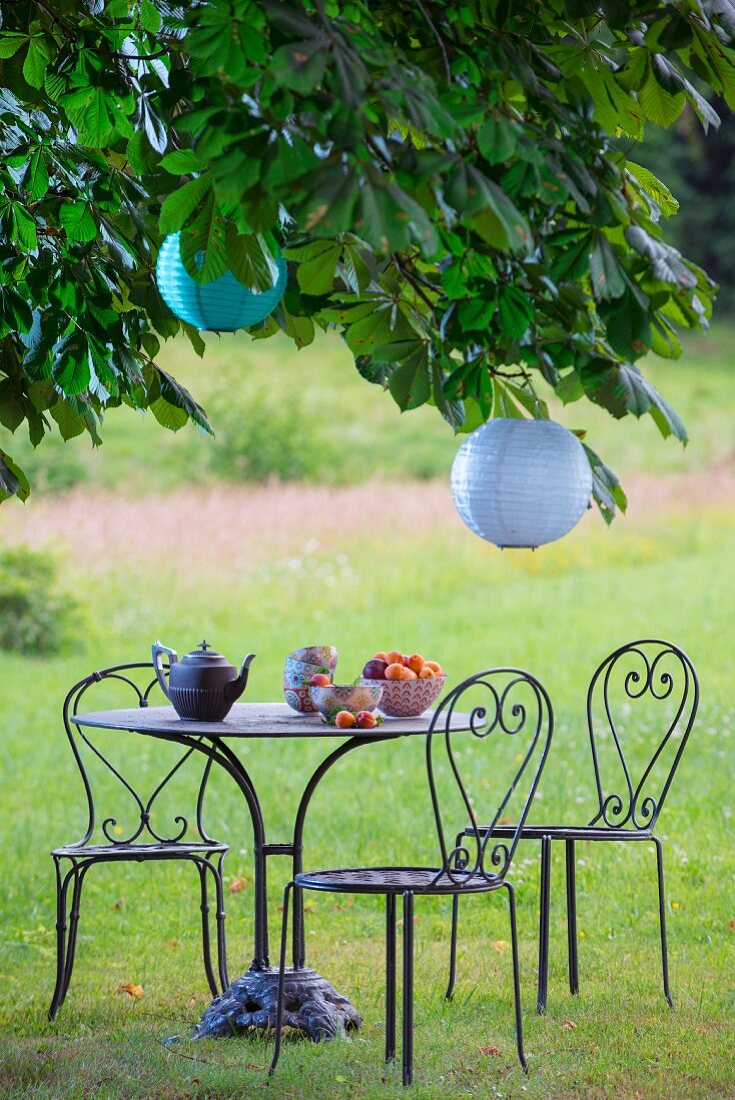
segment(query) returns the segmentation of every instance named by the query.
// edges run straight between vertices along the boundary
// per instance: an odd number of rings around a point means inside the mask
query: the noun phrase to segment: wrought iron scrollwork
[[[157,678],[153,676],[150,664],[135,663],[96,671],[74,686],[66,698],[63,713],[65,727],[84,785],[88,803],[89,817],[87,830],[76,846],[82,848],[90,842],[95,830],[96,810],[89,772],[79,748],[83,743],[128,795],[135,810],[136,824],[124,834],[114,813],[105,817],[100,824],[101,834],[110,845],[121,849],[136,843],[178,844],[190,835],[205,844],[215,843],[204,830],[202,816],[204,793],[212,762],[207,759],[199,787],[195,815],[192,822],[185,816],[177,813],[172,819],[172,828],[164,831],[153,825],[153,812],[156,801],[195,750],[195,745],[188,746],[146,799],[142,797],[124,774],[100,748],[90,730],[75,725],[70,718],[80,712],[82,702],[91,688],[103,682],[116,682],[130,689],[135,705],[143,709],[149,705],[152,691],[157,685]]]
[[[512,668],[486,670],[466,680],[446,696],[435,713],[427,741],[427,763],[432,802],[442,857],[438,878],[444,876],[455,886],[477,875],[486,882],[503,878],[511,861],[546,759],[553,730],[553,709],[544,687],[529,673]],[[525,736],[524,749],[520,754],[520,760],[493,814],[483,816],[483,828],[469,826],[464,836],[472,839],[472,846],[447,846],[434,769],[434,741],[440,735],[454,781],[469,821],[476,821],[474,808],[461,773],[453,742],[452,719],[468,692],[477,689],[486,692],[486,698],[470,710],[468,724],[471,734],[483,741],[494,733],[513,738]],[[525,775],[530,776],[528,789],[518,819],[515,833],[510,841],[491,843],[492,831],[508,808],[512,797]]]
[[[645,639],[620,647],[605,660],[592,678],[587,699],[587,715],[598,796],[599,808],[589,825],[648,832],[653,829],[692,728],[698,704],[699,688],[696,673],[686,654],[672,643],[654,639]],[[622,672],[622,700],[641,701],[647,697],[655,703],[673,703],[673,711],[666,715],[663,710],[662,737],[636,782],[627,758],[619,725],[614,712],[614,675]],[[624,791],[605,792],[597,742],[598,724],[596,715],[602,710],[624,781]],[[644,790],[652,779],[654,770],[669,745],[678,733],[680,738],[673,760],[656,796]]]

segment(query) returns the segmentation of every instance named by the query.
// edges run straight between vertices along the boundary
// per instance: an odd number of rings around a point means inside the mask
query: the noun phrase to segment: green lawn
[[[260,1041],[184,1042],[167,1051],[160,1041],[186,1031],[209,1002],[199,956],[196,875],[178,866],[94,869],[86,885],[77,968],[68,998],[53,1025],[45,1019],[54,977],[53,879],[49,848],[74,837],[82,822],[83,794],[58,718],[64,691],[77,677],[107,662],[145,656],[154,637],[185,650],[205,634],[232,659],[256,650],[248,698],[277,698],[283,656],[292,646],[322,641],[339,645],[344,676],[351,680],[374,649],[395,646],[441,659],[453,681],[491,663],[516,662],[536,673],[551,691],[557,714],[556,745],[543,783],[539,814],[587,815],[591,777],[583,718],[586,683],[601,657],[620,642],[643,635],[670,637],[690,652],[703,684],[700,717],[658,830],[666,840],[673,1009],[667,1008],[660,987],[654,857],[647,846],[578,848],[581,996],[573,999],[566,988],[562,858],[556,852],[549,1012],[540,1019],[534,1009],[538,876],[536,846],[522,848],[511,876],[518,886],[528,1078],[519,1071],[514,1052],[507,918],[501,898],[472,899],[463,909],[457,998],[444,1005],[449,923],[446,903],[417,903],[416,1097],[732,1097],[735,1089],[735,952],[732,637],[735,512],[716,495],[711,498],[639,510],[608,530],[593,513],[564,541],[534,553],[501,553],[473,538],[453,517],[447,497],[447,523],[423,522],[376,484],[377,504],[366,521],[349,489],[324,498],[305,488],[303,512],[279,514],[280,489],[273,488],[273,529],[248,542],[242,533],[259,497],[234,495],[213,525],[201,519],[206,494],[179,491],[151,506],[178,531],[164,545],[134,499],[88,498],[88,524],[62,560],[62,577],[84,606],[88,638],[63,657],[38,661],[5,653],[0,681],[3,889],[0,899],[0,1095],[51,1097],[245,1097],[265,1086],[270,1049]],[[307,917],[309,956],[361,1010],[366,1025],[356,1038],[331,1044],[289,1043],[268,1094],[275,1097],[398,1097],[401,1071],[382,1066],[382,907],[368,898],[343,907],[318,896]],[[336,770],[315,799],[306,838],[308,864],[433,858],[421,744],[408,741],[361,750]],[[457,445],[419,418],[394,419],[388,399],[366,387],[366,425],[323,381],[337,354],[318,366],[320,385],[294,386],[295,366],[284,367],[284,400],[314,401],[326,423],[339,423],[347,462],[375,447],[374,469],[402,478],[412,447],[425,446],[437,469]],[[732,450],[733,397],[724,337],[716,338],[716,354],[701,367],[660,366],[696,435],[682,462],[703,469]],[[229,841],[228,884],[243,876],[246,887],[227,896],[231,973],[250,959],[251,843],[242,806],[225,777],[218,776],[209,806],[211,831]],[[282,840],[304,768],[321,753],[317,743],[252,744],[247,759],[262,787],[271,840]],[[94,483],[147,462],[147,484],[157,484],[157,446],[169,478],[174,460],[191,462],[196,439],[122,428],[114,413]],[[676,444],[655,442],[653,424],[610,424],[599,418],[608,457],[620,470],[675,473],[680,461]],[[17,540],[45,515],[48,544],[58,547],[65,505],[37,499],[23,509],[2,506],[0,538]],[[147,740],[117,740],[116,750],[133,754],[142,775],[152,780],[159,755]],[[111,509],[138,541],[138,553],[117,544],[107,525]],[[406,483],[397,495],[427,501],[437,487]],[[270,912],[274,931],[278,921],[279,874],[274,863]],[[134,1001],[118,989],[127,980],[144,985],[145,997]],[[569,426],[593,421],[579,405],[564,414]],[[242,373],[280,367],[275,353]],[[344,510],[344,522],[327,524],[328,510]]]

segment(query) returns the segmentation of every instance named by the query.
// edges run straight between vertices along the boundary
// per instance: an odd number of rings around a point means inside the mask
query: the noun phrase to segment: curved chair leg
[[[673,1008],[673,1001],[669,984],[668,954],[667,943],[666,920],[665,891],[663,857],[663,851],[661,842],[657,837],[653,837],[656,849],[658,884],[660,929],[662,957],[663,989],[666,999],[669,1005]]]
[[[225,923],[226,918],[224,902],[224,892],[222,874],[222,867],[224,858],[224,854],[219,857],[216,869],[211,863],[210,866],[215,880],[216,902],[217,946],[218,962],[218,969],[222,991],[226,990],[230,984],[227,967]]]
[[[392,893],[386,895],[386,1008],[385,1031],[385,1062],[395,1061],[396,1040],[396,896]]]
[[[53,1020],[63,1000],[66,954],[67,910],[66,906],[68,889],[71,877],[62,877],[60,858],[54,857],[56,885],[56,902],[57,914],[56,919],[57,953],[56,983],[48,1013],[49,1020]]]
[[[413,989],[414,967],[414,920],[414,894],[410,891],[403,893],[403,969],[402,1044],[402,1082],[404,1086],[411,1085],[413,1078]]]
[[[457,941],[459,909],[459,895],[455,894],[452,899],[452,918],[450,948],[450,962],[448,986],[445,995],[445,1000],[452,1000],[456,978],[456,963]],[[455,851],[459,852],[465,833],[459,833],[455,839]]]
[[[209,921],[209,910],[207,880],[207,870],[210,866],[206,860],[194,859],[200,877],[201,895],[202,944],[204,968],[208,984],[213,997],[217,997],[220,991],[216,982],[212,966]]]
[[[65,962],[63,985],[61,996],[58,1007],[63,1003],[67,994],[74,966],[82,890],[84,879],[88,870],[92,865],[92,860],[79,866],[75,865],[74,869],[67,874],[67,884],[73,876],[74,884]]]
[[[456,960],[459,910],[459,895],[454,895],[452,899],[452,916],[450,950],[450,956],[449,977],[447,989],[445,993],[445,1000],[451,1000],[453,996],[456,979]]]
[[[537,1006],[537,1013],[544,1014],[546,1009],[548,986],[549,946],[550,897],[551,865],[551,849],[552,841],[550,836],[543,836],[541,843],[541,864],[539,946]]]
[[[279,961],[279,976],[276,1013],[275,1046],[271,1064],[268,1071],[268,1076],[273,1076],[280,1056],[284,1005],[286,950],[288,931],[288,920],[290,896],[295,884],[289,881],[284,891],[282,928]]]
[[[578,946],[576,911],[576,882],[575,843],[574,839],[567,839],[565,843],[566,869],[567,915],[569,981],[570,992],[574,995],[579,993]]]
[[[523,1046],[522,1013],[519,963],[516,912],[514,890],[510,883],[505,881],[504,885],[508,891],[511,934],[513,971],[515,1015],[516,1041],[519,1060],[524,1072],[529,1073]]]

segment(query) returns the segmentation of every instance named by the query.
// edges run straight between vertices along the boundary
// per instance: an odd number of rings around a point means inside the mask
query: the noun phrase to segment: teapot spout
[[[249,668],[256,655],[252,652],[244,660],[241,667],[240,675],[234,680],[225,685],[224,691],[227,702],[230,703],[234,702],[244,691],[247,683],[249,672]]]

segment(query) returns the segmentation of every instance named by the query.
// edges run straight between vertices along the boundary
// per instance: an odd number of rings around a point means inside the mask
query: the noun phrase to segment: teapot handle
[[[163,670],[161,660],[161,655],[166,654],[169,658],[170,666],[178,661],[178,657],[176,651],[163,645],[157,640],[152,646],[152,661],[159,684],[166,698],[170,700],[168,685]]]

